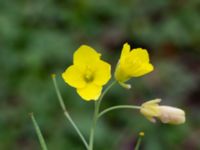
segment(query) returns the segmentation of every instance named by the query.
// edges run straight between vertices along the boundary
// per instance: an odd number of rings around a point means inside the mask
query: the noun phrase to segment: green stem
[[[135,147],[135,150],[139,150],[140,145],[142,138],[140,136]]]
[[[98,117],[96,116],[98,116],[99,108],[99,103],[97,102],[95,102],[95,106],[93,118],[93,121],[90,133],[89,148],[89,150],[93,150],[94,137],[96,125]]]
[[[106,113],[113,110],[118,109],[140,109],[141,107],[140,106],[126,105],[120,105],[116,106],[110,107],[104,110],[100,113],[99,112],[98,118],[99,118]]]
[[[93,121],[90,133],[89,148],[88,150],[93,150],[94,137],[96,125],[98,120],[98,116],[101,103],[102,100],[104,96],[109,90],[116,82],[117,81],[112,81],[110,85],[108,85],[99,98],[99,100],[95,102],[95,106],[93,118]]]
[[[59,89],[57,83],[55,76],[56,75],[52,75],[52,77],[54,85],[58,98],[59,101],[62,109],[64,113],[65,116],[74,128],[82,141],[86,148],[87,150],[88,148],[88,144],[83,135],[75,123],[72,119],[68,112],[67,111],[66,107],[65,106],[64,102]]]
[[[139,137],[136,144],[135,149],[135,150],[139,150],[140,145],[142,140],[143,135],[144,137],[144,132],[141,136],[139,133]]]
[[[30,116],[36,131],[40,144],[42,148],[42,150],[47,150],[47,148],[44,138],[38,125],[37,121],[36,121],[34,116],[33,113],[30,113]]]
[[[98,102],[99,104],[98,103],[99,107],[105,94],[110,90],[112,86],[113,86],[118,82],[115,80],[113,81],[112,81],[110,85],[108,85],[101,95]]]

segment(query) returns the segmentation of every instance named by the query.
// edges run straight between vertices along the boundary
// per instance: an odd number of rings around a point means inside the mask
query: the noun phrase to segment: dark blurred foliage
[[[163,99],[162,104],[171,105],[182,108],[186,111],[187,120],[186,124],[178,126],[165,125],[160,123],[152,124],[137,112],[130,110],[113,111],[100,120],[97,129],[95,140],[95,150],[133,150],[139,131],[145,131],[141,149],[146,150],[195,150],[200,149],[199,139],[200,135],[200,67],[200,0],[119,0],[113,1],[103,0],[99,1],[89,0],[0,0],[0,69],[0,146],[0,150],[31,150],[40,149],[38,140],[32,124],[28,115],[29,112],[33,112],[43,132],[50,150],[82,150],[84,147],[69,122],[65,120],[57,99],[50,76],[51,73],[56,73],[59,85],[67,107],[75,121],[86,136],[88,135],[93,109],[93,102],[85,102],[76,94],[75,90],[64,83],[60,75],[72,62],[73,52],[82,44],[89,44],[102,54],[103,59],[113,64],[113,71],[119,57],[122,46],[125,42],[129,42],[133,47],[140,47],[148,49],[152,62],[155,66],[155,71],[143,77],[131,79],[133,88],[128,91],[117,85],[108,93],[103,102],[102,109],[116,104],[140,104],[145,101],[159,97]]]

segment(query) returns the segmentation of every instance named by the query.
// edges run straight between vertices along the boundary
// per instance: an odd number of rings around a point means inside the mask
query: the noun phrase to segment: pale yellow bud
[[[160,99],[157,99],[153,100],[143,103],[141,106],[140,112],[149,120],[152,122],[156,122],[156,118],[160,119],[162,123],[175,124],[181,124],[185,122],[185,112],[182,110],[181,109],[169,106],[164,106],[157,104],[162,100]]]
[[[159,105],[158,103],[162,100],[160,99],[156,99],[154,100],[148,101],[142,104],[141,107],[140,111],[146,118],[152,122],[156,123],[154,122],[156,122],[155,117],[159,117],[160,115]]]
[[[163,123],[176,124],[181,124],[185,122],[185,112],[182,110],[178,108],[167,106],[159,106],[160,114],[159,118]]]
[[[140,132],[139,135],[140,136],[142,137],[146,134],[144,132]]]

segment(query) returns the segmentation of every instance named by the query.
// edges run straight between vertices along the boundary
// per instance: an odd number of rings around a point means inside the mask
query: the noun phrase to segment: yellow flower
[[[78,48],[78,50],[74,53],[73,58],[73,65],[69,66],[62,75],[63,78],[66,83],[75,88],[77,92],[83,99],[87,101],[92,100],[97,100],[101,94],[102,88],[102,86],[106,84],[109,80],[111,76],[111,65],[100,59],[101,54],[97,53],[94,49],[86,45],[83,45]]]
[[[157,118],[161,120],[161,122],[165,123],[174,124],[181,124],[185,122],[185,112],[182,110],[181,109],[169,106],[164,106],[157,104],[162,100],[160,99],[156,99],[154,100],[153,100],[143,103],[141,106],[140,112],[149,120],[152,122],[156,122],[156,119],[154,118]]]
[[[147,50],[141,48],[137,48],[130,51],[130,45],[127,43],[126,42],[123,46],[123,47],[119,61],[115,71],[115,77],[118,82],[124,87],[128,88],[132,87],[129,85],[124,83],[132,77],[138,77],[146,74],[152,71],[153,71],[153,66],[149,61],[149,56]]]

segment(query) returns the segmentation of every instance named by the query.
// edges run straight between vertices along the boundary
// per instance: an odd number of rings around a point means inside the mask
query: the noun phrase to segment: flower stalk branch
[[[98,118],[99,118],[105,114],[113,110],[120,109],[140,109],[141,107],[140,106],[128,105],[116,105],[118,106],[113,106],[106,109],[99,113]]]
[[[94,136],[96,126],[99,116],[98,118],[99,114],[99,111],[102,100],[104,96],[111,88],[112,86],[113,88],[113,84],[114,86],[116,82],[115,79],[112,83],[111,81],[111,84],[107,86],[105,90],[102,92],[101,96],[100,96],[98,101],[95,101],[95,106],[93,119],[93,123],[91,128],[90,137],[89,146],[89,150],[93,150]]]
[[[105,94],[118,82],[115,80],[111,82],[111,85],[110,83],[102,93],[98,101],[99,105],[98,103],[99,107]]]

